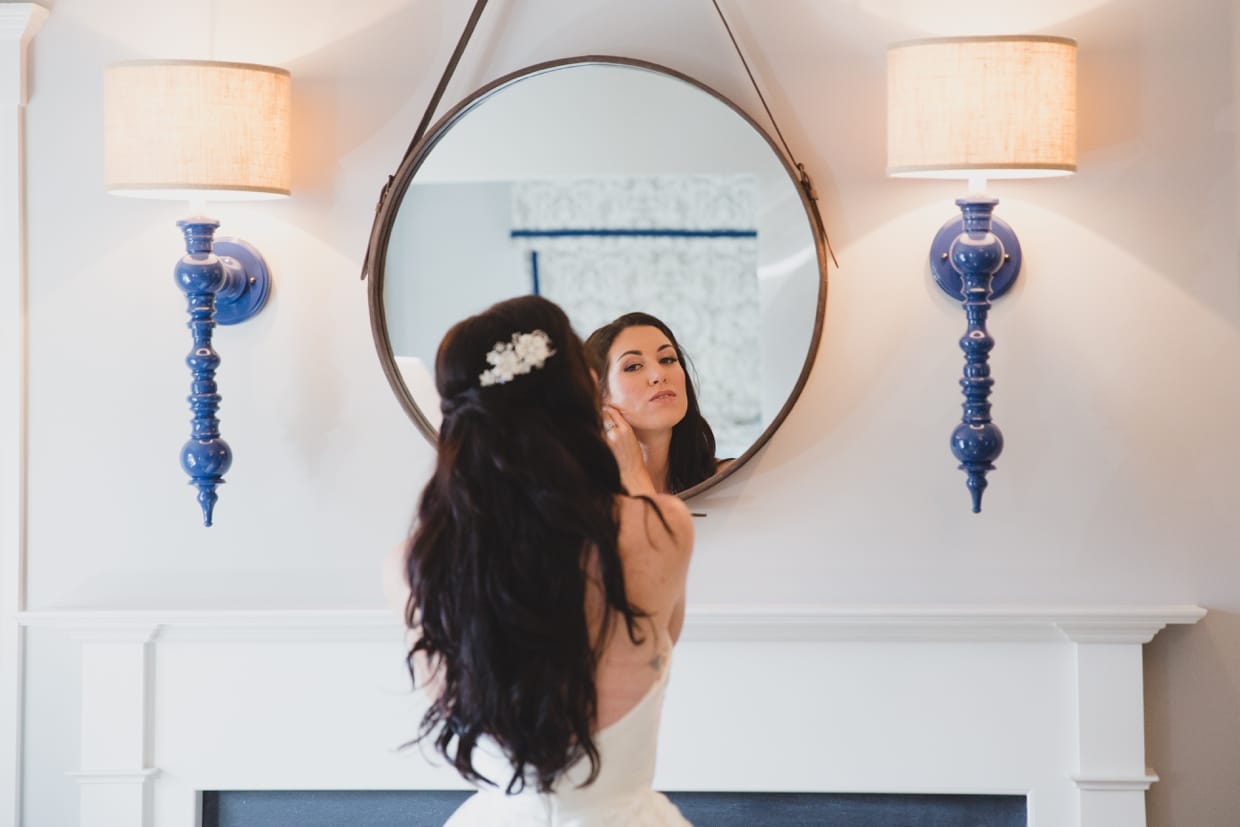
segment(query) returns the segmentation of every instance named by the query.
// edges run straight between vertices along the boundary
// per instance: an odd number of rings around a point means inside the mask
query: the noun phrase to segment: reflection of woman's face
[[[653,431],[672,428],[687,414],[686,375],[672,343],[658,328],[650,326],[634,326],[625,329],[615,338],[608,352],[607,367],[607,390],[604,401],[618,408],[634,431]]]

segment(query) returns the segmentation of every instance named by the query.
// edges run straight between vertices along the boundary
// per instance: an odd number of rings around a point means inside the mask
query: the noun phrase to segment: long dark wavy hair
[[[646,326],[657,328],[669,339],[685,372],[685,385],[687,408],[685,416],[673,427],[668,460],[668,489],[673,493],[685,490],[715,474],[717,463],[715,455],[716,443],[712,429],[701,413],[693,381],[691,363],[670,328],[658,318],[644,312],[631,312],[621,316],[591,333],[585,343],[598,373],[600,389],[605,399],[608,392],[608,355],[612,345],[621,332],[631,327]]]
[[[505,788],[513,793],[532,783],[546,793],[569,767],[586,755],[592,765],[587,785],[598,776],[600,755],[592,737],[597,711],[595,669],[615,613],[624,619],[630,639],[641,643],[636,621],[646,614],[629,602],[619,555],[616,495],[623,493],[616,462],[602,434],[599,397],[583,346],[560,307],[538,296],[525,296],[500,303],[455,325],[442,340],[436,359],[436,379],[443,414],[436,470],[421,496],[407,563],[411,594],[405,620],[419,635],[406,660],[415,685],[414,654],[423,651],[442,682],[442,692],[424,715],[416,740],[433,736],[436,747],[466,780],[498,784],[475,771],[471,756],[480,736],[491,736],[504,750],[515,769]],[[536,329],[545,332],[555,352],[542,365],[503,383],[480,386],[480,375],[490,368],[486,356],[493,347]],[[591,641],[584,608],[587,564],[595,554],[606,604],[598,641]]]

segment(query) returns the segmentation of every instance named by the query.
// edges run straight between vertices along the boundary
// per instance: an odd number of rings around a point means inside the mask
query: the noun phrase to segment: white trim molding
[[[1152,784],[1160,779],[1152,771],[1145,774],[1131,777],[1117,776],[1086,777],[1078,776],[1073,776],[1073,780],[1081,790],[1102,791],[1147,791]]]
[[[1096,642],[1146,643],[1167,624],[1192,624],[1206,614],[1200,606],[1175,604],[1142,606],[1103,605],[1095,606],[1013,605],[916,605],[830,606],[812,605],[702,605],[688,607],[684,636],[691,640],[801,640],[1027,642],[1091,639]]]
[[[751,604],[689,604],[682,638],[687,641],[718,642],[838,641],[1039,642],[1146,643],[1166,625],[1197,623],[1207,611],[1195,605],[1170,604],[1143,606],[1010,606]],[[20,613],[22,625],[58,629],[79,638],[116,635],[165,640],[348,640],[382,642],[391,640],[399,621],[391,611],[379,609],[294,609],[286,610],[44,610]]]
[[[132,824],[136,827],[151,827],[152,823],[148,817],[152,795],[151,782],[160,774],[158,769],[139,769],[133,770],[92,771],[70,772],[66,775],[78,782],[81,818],[79,823],[85,827],[111,827],[122,824]],[[138,821],[129,821],[133,814],[137,814]]]
[[[114,784],[118,783],[142,785],[159,774],[159,769],[139,769],[139,770],[91,771],[78,771],[66,773],[69,777],[73,778],[80,784]]]
[[[665,715],[656,783],[666,790],[1013,793],[1026,795],[1030,827],[1134,827],[1145,824],[1145,792],[1158,776],[1145,767],[1142,647],[1164,625],[1194,623],[1206,613],[1198,606],[928,606],[690,605]],[[58,630],[79,643],[82,668],[81,771],[74,772],[84,827],[194,827],[202,790],[315,789],[443,789],[463,786],[448,769],[399,750],[423,710],[403,668],[404,635],[395,613],[369,610],[156,611],[32,611],[19,614],[20,624]],[[779,704],[754,702],[770,694],[772,676],[778,676]]]
[[[0,827],[15,827],[21,822],[21,772],[24,664],[24,630],[15,618],[25,607],[26,554],[25,541],[27,365],[26,338],[26,248],[24,114],[28,96],[27,47],[48,16],[48,9],[33,3],[0,3],[0,254],[7,258],[0,270]]]
[[[152,827],[154,821],[151,810],[152,790],[148,782],[160,773],[150,763],[154,710],[153,628],[127,627],[84,630],[73,636],[81,641],[81,685],[80,770],[69,774],[79,782],[79,798],[82,827],[109,827],[122,824],[137,827]]]

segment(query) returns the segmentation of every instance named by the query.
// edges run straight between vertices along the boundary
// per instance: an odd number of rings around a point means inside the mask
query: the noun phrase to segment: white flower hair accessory
[[[486,360],[492,367],[479,375],[479,384],[483,387],[510,382],[516,376],[530,373],[534,369],[541,369],[548,358],[556,353],[547,334],[539,329],[524,333],[514,333],[510,342],[497,342],[486,356]]]

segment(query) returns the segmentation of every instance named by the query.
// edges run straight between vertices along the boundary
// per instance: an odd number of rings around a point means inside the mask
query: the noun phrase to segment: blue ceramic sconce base
[[[986,474],[995,468],[994,462],[1003,450],[1003,435],[991,418],[989,397],[994,381],[990,376],[989,355],[995,344],[986,327],[991,299],[1007,290],[1018,274],[1021,260],[1019,243],[1008,225],[993,218],[992,211],[999,201],[982,195],[972,195],[956,200],[962,216],[945,224],[936,237],[931,252],[931,265],[940,288],[960,302],[966,314],[967,330],[958,342],[966,360],[960,384],[964,398],[962,419],[951,434],[951,449],[966,474],[974,514],[980,512],[983,492],[987,486]]]
[[[264,259],[252,245],[237,239],[212,239],[219,222],[206,217],[194,217],[177,222],[185,237],[186,253],[177,263],[174,273],[178,286],[186,294],[193,347],[185,360],[193,375],[188,401],[193,415],[190,438],[181,448],[180,459],[182,467],[196,488],[205,526],[212,526],[214,505],[218,499],[216,489],[231,466],[233,452],[220,435],[217,413],[221,399],[215,377],[221,359],[213,347],[212,336],[216,324],[235,324],[252,317],[264,307],[270,291],[270,275]]]

